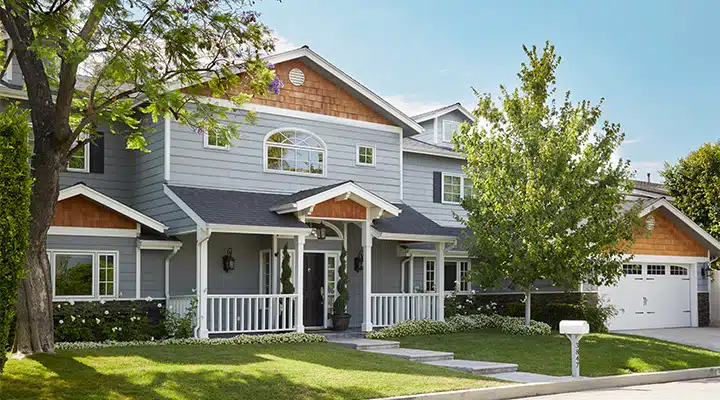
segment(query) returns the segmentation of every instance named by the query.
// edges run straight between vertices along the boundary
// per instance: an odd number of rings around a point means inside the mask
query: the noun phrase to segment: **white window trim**
[[[442,141],[445,143],[451,143],[452,141],[453,136],[453,132],[457,132],[459,128],[460,122],[448,120],[443,120],[442,123]],[[454,125],[454,128],[449,129],[445,129],[449,126],[447,125]],[[449,138],[446,137],[447,134],[449,134]]]
[[[328,173],[327,169],[328,163],[328,149],[326,143],[316,134],[310,131],[304,129],[298,128],[285,127],[281,128],[275,129],[266,134],[263,140],[263,172],[270,173],[291,175],[300,176],[320,178],[326,178]],[[293,171],[278,170],[268,168],[268,162],[267,149],[269,145],[268,140],[273,134],[284,131],[293,131],[305,133],[310,135],[317,139],[321,144],[323,148],[322,150],[307,147],[307,150],[320,151],[323,153],[323,174],[316,174]],[[272,144],[272,147],[280,147],[296,149],[303,146],[298,146],[279,144]]]
[[[84,144],[84,166],[82,169],[78,168],[73,168],[69,167],[69,162],[68,160],[68,165],[66,169],[67,172],[72,172],[89,173],[90,171],[90,142],[88,142]]]
[[[437,267],[435,264],[436,259],[425,259],[423,265],[424,263],[423,272],[423,284],[422,288],[424,293],[437,293],[437,285],[435,284],[437,271]],[[428,265],[432,262],[434,266],[433,273],[433,278],[432,283],[435,287],[435,290],[431,291],[428,290],[428,285],[429,281],[427,279],[428,269]]]
[[[119,268],[120,264],[119,257],[119,252],[114,250],[84,250],[62,249],[49,249],[47,252],[49,257],[51,270],[52,297],[52,301],[85,300],[118,299],[119,287]],[[91,255],[93,259],[92,284],[92,294],[80,296],[56,296],[55,291],[56,287],[55,282],[55,275],[56,255]],[[110,255],[114,257],[114,266],[113,271],[114,275],[113,294],[100,296],[99,293],[99,255]]]
[[[259,294],[272,294],[272,283],[274,279],[274,273],[272,265],[272,259],[273,255],[271,249],[264,249],[259,252]],[[269,263],[268,265],[270,276],[270,292],[266,293],[264,292],[265,288],[264,279],[264,272],[263,270],[265,266],[263,262],[263,255],[267,254]]]
[[[468,280],[468,290],[460,290],[461,263],[467,262],[468,266],[468,274],[472,267],[471,259],[467,259],[449,260],[445,259],[445,263],[455,263],[457,282],[456,289],[457,293],[462,294],[468,294],[472,292],[472,283]],[[423,277],[423,289],[427,288],[427,267],[429,262],[435,262],[435,258],[427,258],[424,260]],[[443,283],[443,291],[445,295],[452,294],[452,291],[448,291],[444,289],[444,281]],[[437,267],[434,273],[437,274]],[[434,277],[437,275],[433,275]]]
[[[203,136],[203,142],[204,148],[214,150],[220,150],[227,151],[231,148],[229,143],[224,146],[213,145],[209,144],[209,136],[210,134],[206,132]]]
[[[460,177],[460,197],[462,198],[466,195],[464,194],[465,186],[465,180],[467,179],[464,175],[460,174],[447,173],[443,172],[441,179],[442,180],[441,185],[441,199],[443,204],[450,204],[459,205],[460,202],[445,201],[445,176],[452,177]]]
[[[374,167],[376,164],[377,154],[376,147],[372,145],[360,144],[356,144],[356,165],[361,166],[370,167]],[[363,148],[368,148],[372,149],[372,163],[364,163],[360,161],[360,149]]]

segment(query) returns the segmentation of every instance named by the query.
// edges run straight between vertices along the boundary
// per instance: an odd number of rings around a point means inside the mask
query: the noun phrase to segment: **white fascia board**
[[[182,247],[182,241],[154,240],[142,240],[142,238],[139,242],[139,248],[142,250],[171,250],[178,249]]]
[[[207,223],[190,207],[178,196],[166,185],[164,183],[163,188],[164,194],[168,196],[183,212],[197,224],[199,228],[203,229],[207,229]]]
[[[75,227],[63,226],[51,226],[48,231],[48,235],[71,236],[80,236],[103,237],[121,237],[132,238],[137,237],[137,229],[131,229],[101,228]]]
[[[709,261],[707,257],[678,256],[653,255],[631,254],[626,254],[623,256],[628,257],[632,256],[632,260],[628,263],[666,263],[689,264],[701,263]]]
[[[435,257],[436,255],[435,250],[417,249],[406,249],[406,256],[423,257]],[[463,251],[445,250],[445,258],[469,258],[469,252]]]
[[[453,236],[435,235],[406,234],[400,233],[387,233],[381,232],[371,227],[371,232],[372,236],[380,240],[412,241],[419,242],[436,242],[451,243],[456,241],[457,237]]]
[[[78,195],[82,195],[107,207],[131,219],[159,232],[163,232],[169,228],[164,224],[109,197],[83,184],[77,184],[61,190],[57,201],[61,201]]]
[[[270,235],[274,234],[279,235],[288,235],[293,236],[302,235],[303,237],[311,234],[312,230],[311,228],[299,228],[285,227],[263,226],[236,225],[226,224],[208,224],[207,227],[214,233],[234,233],[253,234]]]
[[[239,108],[236,104],[229,100],[203,96],[197,98],[198,101],[231,109],[240,109],[250,111],[293,118],[302,119],[310,121],[336,124],[381,131],[402,134],[402,128],[395,126],[345,118],[322,114],[294,110],[252,103],[245,103]]]
[[[720,242],[713,237],[688,217],[665,198],[664,198],[652,203],[640,212],[640,217],[643,217],[647,215],[658,208],[663,207],[669,211],[707,241],[718,251],[720,251]]]
[[[427,151],[412,149],[404,148],[403,151],[407,153],[413,153],[426,155],[430,155],[440,157],[450,158],[455,159],[465,160],[467,159],[463,156],[458,154],[457,155],[453,155],[437,152]]]
[[[460,104],[456,104],[450,107],[440,109],[434,113],[424,116],[415,120],[420,123],[445,115],[454,111],[459,111],[467,118],[472,121],[476,120],[475,119],[474,115],[464,107]]]
[[[280,206],[271,208],[271,211],[275,211],[279,213],[285,213],[303,210],[323,202],[348,193],[352,194],[394,216],[399,215],[401,211],[399,208],[357,185],[351,182],[348,182],[344,184],[327,190],[317,194],[293,203],[280,205]]]

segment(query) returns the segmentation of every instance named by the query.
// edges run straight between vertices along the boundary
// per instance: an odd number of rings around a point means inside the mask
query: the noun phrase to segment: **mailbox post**
[[[572,375],[575,379],[580,377],[579,358],[579,343],[582,337],[589,332],[589,324],[585,321],[577,320],[564,320],[560,322],[559,329],[561,334],[565,334],[571,342],[571,351]]]

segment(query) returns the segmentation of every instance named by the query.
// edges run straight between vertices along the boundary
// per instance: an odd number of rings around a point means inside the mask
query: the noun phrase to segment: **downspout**
[[[408,257],[402,261],[401,264],[401,292],[404,293],[408,293],[405,289],[406,284],[405,279],[405,269],[406,265],[410,260],[412,258]]]
[[[195,337],[199,337],[200,326],[202,322],[201,307],[202,305],[200,299],[198,298],[197,304],[196,319],[197,319],[196,326],[194,331]],[[208,227],[204,230],[208,233],[203,237],[198,237],[196,245],[196,253],[198,252],[201,244],[209,239],[211,235],[211,229]],[[196,289],[196,293],[198,297],[202,296],[201,295],[200,290],[201,269],[198,264],[196,267],[196,286],[198,286]],[[199,254],[196,254],[196,264],[199,260]]]
[[[165,294],[166,304],[170,299],[169,276],[170,260],[176,255],[180,248],[180,246],[173,246],[172,252],[167,256],[166,256],[164,260],[165,282]]]

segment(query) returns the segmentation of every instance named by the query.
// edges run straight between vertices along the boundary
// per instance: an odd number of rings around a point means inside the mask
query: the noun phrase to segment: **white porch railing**
[[[265,332],[292,331],[296,329],[296,316],[297,294],[273,294],[269,295],[207,295],[207,328],[209,333],[240,333]]]
[[[382,327],[391,326],[403,321],[410,320],[421,320],[425,319],[438,320],[438,293],[371,293],[371,321],[373,327]]]
[[[166,305],[167,309],[178,314],[183,315],[187,312],[190,306],[191,302],[195,295],[184,295],[182,296],[172,296],[167,300]]]

